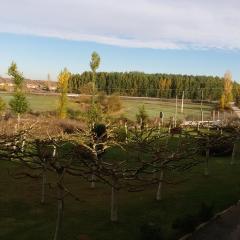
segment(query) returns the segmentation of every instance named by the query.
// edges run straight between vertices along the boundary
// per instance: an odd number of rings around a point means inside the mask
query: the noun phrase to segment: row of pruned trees
[[[95,127],[88,130],[79,129],[77,133],[69,135],[47,136],[49,137],[36,138],[34,132],[35,125],[9,135],[5,134],[1,134],[0,139],[0,160],[14,161],[22,166],[18,172],[10,173],[16,178],[26,177],[37,178],[41,178],[41,193],[40,197],[41,203],[46,203],[46,194],[48,190],[47,186],[56,188],[58,210],[54,240],[60,239],[61,234],[65,197],[70,196],[77,200],[77,195],[65,185],[65,178],[69,175],[77,177],[89,182],[89,187],[94,188],[98,182],[106,184],[109,188],[111,196],[110,209],[110,220],[114,222],[118,221],[118,196],[122,190],[133,192],[138,191],[143,191],[151,186],[156,186],[155,199],[159,201],[163,199],[164,194],[163,190],[169,184],[177,184],[186,181],[179,173],[180,178],[171,177],[172,173],[182,171],[187,171],[198,164],[203,162],[202,152],[206,152],[206,161],[208,161],[211,149],[221,140],[223,142],[237,142],[238,138],[236,132],[229,134],[228,138],[223,138],[221,134],[213,137],[206,133],[197,134],[192,132],[184,132],[177,134],[177,136],[172,135],[165,129],[141,127],[116,128],[108,126]],[[109,151],[116,151],[117,147],[121,153],[131,153],[130,158],[126,158],[126,154],[121,154],[119,159],[105,157]],[[55,179],[54,183],[50,184],[47,178],[49,174],[55,175]],[[218,140],[213,142],[213,138]],[[124,133],[124,137],[120,136]]]

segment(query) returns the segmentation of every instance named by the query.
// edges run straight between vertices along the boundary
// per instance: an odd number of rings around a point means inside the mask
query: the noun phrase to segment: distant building
[[[35,80],[25,79],[25,90],[29,92],[39,92],[52,91],[56,91],[57,89],[57,83],[55,82],[51,82],[47,89],[46,86],[46,82],[42,80]],[[10,91],[10,92],[14,90],[14,84],[11,78],[4,78],[0,77],[0,91]]]

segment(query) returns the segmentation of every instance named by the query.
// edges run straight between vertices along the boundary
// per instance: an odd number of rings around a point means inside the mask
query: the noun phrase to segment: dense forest
[[[148,74],[140,72],[98,72],[96,78],[96,86],[99,91],[103,91],[108,94],[117,93],[121,95],[133,96],[150,97],[171,98],[175,98],[176,94],[180,97],[182,96],[183,90],[185,98],[190,99],[201,99],[203,92],[203,98],[206,100],[218,100],[222,94],[223,88],[223,78],[210,76],[196,76],[190,75],[168,74]],[[76,93],[85,93],[86,87],[92,80],[92,72],[84,72],[81,74],[73,74],[69,81],[69,92]],[[234,91],[238,84],[234,83]]]

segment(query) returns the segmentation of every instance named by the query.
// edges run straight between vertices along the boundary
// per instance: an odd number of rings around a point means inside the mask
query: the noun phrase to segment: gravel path
[[[238,204],[222,215],[213,220],[208,224],[194,233],[192,237],[189,239],[194,240],[240,240],[240,204]]]

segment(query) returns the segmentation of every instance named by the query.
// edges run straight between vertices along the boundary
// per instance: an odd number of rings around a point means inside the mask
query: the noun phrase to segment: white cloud
[[[2,0],[0,11],[0,32],[6,32],[28,34],[57,37],[66,39],[92,41],[102,43],[127,47],[136,47],[166,49],[199,48],[211,48],[240,49],[240,16],[239,12],[240,8],[240,1],[236,0],[155,0],[40,0],[36,1],[32,0]]]

